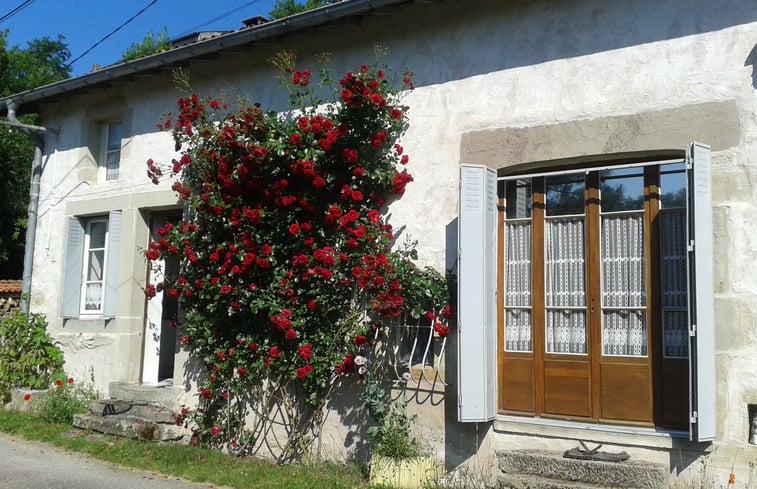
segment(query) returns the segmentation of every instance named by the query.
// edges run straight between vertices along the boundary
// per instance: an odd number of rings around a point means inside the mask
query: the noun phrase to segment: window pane
[[[546,213],[550,216],[584,214],[585,200],[584,194],[585,184],[583,174],[572,174],[570,175],[564,175],[547,177],[546,184]]]
[[[600,185],[601,207],[602,212],[609,212],[635,210],[642,210],[644,207],[644,192],[643,169],[637,168],[629,168],[627,169],[609,170],[600,172]]]
[[[686,215],[684,209],[660,211],[660,247],[662,291],[662,307],[667,308],[687,308],[687,260],[686,237]]]
[[[104,249],[89,251],[89,256],[86,281],[102,281],[103,275],[105,251]]]
[[[505,320],[505,347],[506,351],[513,351],[528,352],[532,351],[532,337],[531,310],[515,309],[517,310],[507,310]]]
[[[663,336],[664,354],[665,358],[688,358],[688,343],[689,339],[688,330],[688,314],[686,310],[665,310],[663,313]]]
[[[531,339],[532,333],[531,312],[528,308],[531,304],[531,220],[506,222],[505,227],[506,239],[505,280],[505,306],[506,310],[505,321],[505,350],[510,351],[531,351],[532,347]]]
[[[642,307],[646,305],[646,290],[643,213],[602,216],[601,242],[602,288],[602,307]]]
[[[106,155],[106,180],[113,180],[117,179],[119,174],[120,160],[120,150],[116,151],[110,152]]]
[[[545,268],[546,290],[545,298],[547,307],[574,307],[585,306],[584,221],[583,217],[570,217],[568,218],[552,218],[545,221]]]
[[[673,165],[665,165],[660,167],[661,207],[664,209],[681,208],[685,208],[686,202],[686,188],[685,164],[675,164]]]
[[[602,332],[603,354],[614,356],[630,356],[643,357],[647,356],[647,332],[645,316],[646,310],[612,310],[603,312],[603,325]]]
[[[532,190],[530,178],[523,180],[510,180],[505,183],[506,215],[506,219],[527,218],[531,217]]]
[[[531,306],[531,225],[530,221],[511,224],[506,224],[506,244],[507,250],[505,268],[506,291],[505,302],[506,306]]]
[[[115,150],[120,150],[121,146],[122,134],[122,123],[120,122],[109,123],[108,130],[108,138],[107,147],[108,151]]]
[[[660,277],[662,293],[662,312],[663,350],[665,358],[686,358],[688,354],[688,315],[687,311],[688,303],[687,297],[688,293],[686,233],[686,212],[684,208],[674,208],[660,210]]]
[[[98,311],[101,309],[102,301],[102,283],[92,283],[90,284],[86,284],[85,293],[85,311]]]
[[[548,310],[546,314],[546,351],[549,353],[584,354],[587,352],[586,330],[586,316],[585,311],[568,310],[554,311]]]
[[[95,221],[90,223],[89,228],[89,248],[92,249],[104,248],[105,244],[107,228],[107,223],[104,221]]]

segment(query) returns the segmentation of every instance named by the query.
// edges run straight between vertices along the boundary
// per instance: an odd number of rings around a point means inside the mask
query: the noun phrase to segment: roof
[[[11,294],[16,293],[20,294],[22,291],[22,280],[0,280],[0,294]]]
[[[371,14],[375,10],[414,0],[342,0],[318,8],[284,18],[262,23],[256,22],[260,19],[253,19],[241,29],[204,39],[200,37],[196,41],[138,59],[108,66],[98,70],[23,92],[0,98],[0,114],[4,114],[7,110],[9,102],[15,104],[19,113],[36,111],[38,104],[57,98],[67,96],[76,91],[104,86],[117,81],[128,81],[129,77],[146,74],[172,68],[185,61],[213,56],[224,51],[230,51],[289,34],[303,29],[321,26],[340,19]]]

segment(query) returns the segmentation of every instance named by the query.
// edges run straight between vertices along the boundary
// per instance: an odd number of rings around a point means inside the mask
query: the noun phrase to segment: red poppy
[[[23,400],[24,401],[29,401],[31,398],[31,394],[28,394],[28,393],[24,395]]]
[[[56,380],[55,382],[57,386],[63,386],[63,381],[61,380]]]

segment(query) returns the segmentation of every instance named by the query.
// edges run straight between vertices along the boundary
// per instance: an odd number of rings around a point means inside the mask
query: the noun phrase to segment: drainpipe
[[[36,233],[41,174],[42,174],[42,159],[44,144],[43,134],[48,131],[45,127],[20,123],[16,117],[16,102],[11,100],[7,104],[7,120],[4,124],[16,129],[23,134],[27,135],[34,145],[34,154],[32,165],[26,237],[24,255],[22,285],[21,309],[24,314],[29,314],[29,303],[31,291],[31,280]]]

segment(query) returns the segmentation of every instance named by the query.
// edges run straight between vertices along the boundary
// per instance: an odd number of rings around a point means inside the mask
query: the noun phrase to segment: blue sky
[[[46,36],[54,39],[62,33],[71,52],[71,62],[103,38],[140,11],[155,1],[150,7],[137,17],[72,65],[72,76],[89,72],[95,63],[105,66],[118,60],[131,43],[140,41],[152,29],[156,34],[166,28],[170,39],[198,31],[221,30],[236,30],[242,26],[241,20],[261,14],[266,17],[275,0],[127,0],[123,1],[99,0],[12,0],[1,3],[0,18],[25,4],[18,12],[0,24],[0,29],[9,30],[8,45],[18,45],[25,48],[29,40]]]

